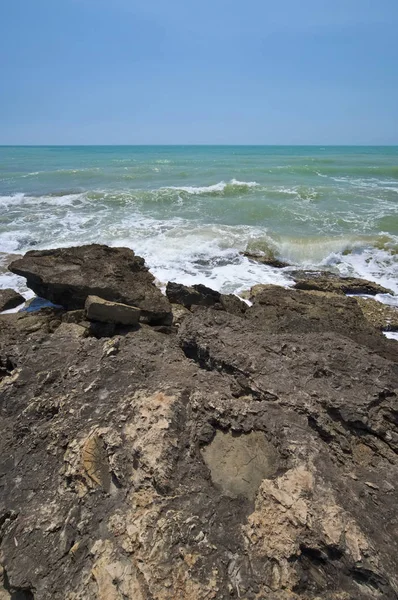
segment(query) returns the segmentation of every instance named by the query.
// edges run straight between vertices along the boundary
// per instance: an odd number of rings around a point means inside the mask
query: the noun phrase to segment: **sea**
[[[30,297],[24,280],[8,272],[6,266],[13,256],[30,250],[96,243],[129,247],[144,259],[162,287],[170,280],[187,284],[202,283],[222,292],[239,294],[256,283],[292,284],[291,271],[299,269],[329,270],[345,276],[355,276],[378,282],[398,294],[398,147],[298,146],[59,146],[21,147],[1,146],[0,151],[0,288],[12,287]],[[291,266],[281,269],[260,264],[244,256],[244,251],[281,259]],[[397,305],[396,297],[386,294],[381,301]]]

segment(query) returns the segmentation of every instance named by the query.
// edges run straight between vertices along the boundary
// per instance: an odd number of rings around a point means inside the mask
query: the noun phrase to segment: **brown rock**
[[[168,282],[166,290],[167,296],[172,303],[176,305],[181,305],[189,309],[195,306],[212,306],[218,309],[240,315],[244,314],[247,308],[247,304],[233,294],[222,294],[205,286],[200,284],[189,287],[178,283]]]
[[[78,324],[74,323],[63,322],[56,328],[55,333],[56,337],[72,336],[78,338],[83,338],[87,336],[88,332],[86,328]]]
[[[245,257],[256,262],[270,266],[274,268],[283,268],[291,266],[284,261],[282,261],[271,255],[267,256],[267,255],[253,253],[245,251],[241,253]]]
[[[267,286],[256,294],[253,304],[246,312],[246,316],[268,333],[293,333],[297,334],[335,332],[355,340],[372,348],[377,351],[390,353],[390,345],[386,346],[384,336],[373,328],[365,318],[358,304],[356,299],[329,293],[312,292],[293,289],[288,289],[278,286]]]
[[[85,312],[84,308],[79,310],[69,311],[65,312],[62,316],[62,322],[69,323],[73,323],[78,324],[85,320]]]
[[[137,325],[139,321],[141,313],[141,309],[124,304],[108,301],[96,296],[88,296],[86,300],[85,307],[87,318],[91,321],[99,321],[105,323],[109,323],[125,325]]]
[[[394,294],[393,291],[378,284],[373,282],[358,278],[346,277],[341,277],[331,273],[325,272],[316,273],[310,272],[299,272],[295,275],[294,271],[291,275],[296,281],[295,288],[302,290],[313,290],[336,293],[337,294],[366,294],[370,295],[383,294]]]
[[[179,327],[185,318],[191,314],[191,313],[187,308],[180,304],[173,304],[171,305],[173,316],[173,325]]]
[[[219,309],[200,307],[184,318],[177,335],[165,335],[146,325],[106,341],[51,333],[50,324],[58,313],[41,311],[33,316],[41,327],[33,333],[17,326],[24,320],[17,315],[0,315],[0,482],[1,596],[45,600],[200,600],[232,598],[286,600],[397,600],[398,444],[398,357],[392,350],[388,358],[338,331],[282,333],[268,331],[259,320],[236,316]],[[280,300],[287,308],[286,325],[295,325],[292,314],[296,302],[300,320],[314,319],[298,300]],[[333,296],[332,315],[341,306],[347,308],[344,297]],[[296,299],[304,294],[324,303],[331,298],[293,290]],[[310,309],[323,315],[319,305]],[[397,343],[386,340],[386,349]]]
[[[248,308],[248,305],[242,300],[234,294],[221,294],[220,299],[220,304],[223,310],[230,313],[239,316],[243,316]]]
[[[145,265],[144,259],[135,255],[132,250],[125,248],[111,248],[103,245],[94,244],[86,246],[42,251],[30,251],[21,259],[13,262],[9,267],[12,272],[27,278],[27,285],[39,296],[61,305],[69,310],[82,309],[88,295],[97,295],[107,300],[141,308],[143,320],[156,324],[170,324],[172,319],[170,305],[167,299],[153,283],[154,278]]]
[[[212,306],[220,301],[221,294],[201,284],[191,286],[187,286],[173,282],[168,282],[166,289],[166,294],[171,303],[175,304],[179,304],[189,308],[194,305],[205,306]]]
[[[7,288],[5,289],[0,289],[0,312],[11,309],[15,308],[25,302],[24,298],[21,294],[11,289]]]
[[[380,303],[380,302],[367,298],[358,297],[356,300],[360,307],[366,319],[370,323],[376,328],[383,331],[398,331],[398,308]]]

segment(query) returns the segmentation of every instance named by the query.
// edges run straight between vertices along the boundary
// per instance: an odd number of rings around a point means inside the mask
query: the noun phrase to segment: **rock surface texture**
[[[258,293],[253,306],[239,315],[217,305],[180,312],[178,330],[141,325],[113,337],[97,339],[85,333],[81,314],[52,309],[0,316],[0,405],[2,429],[0,448],[0,600],[231,600],[397,600],[398,592],[398,358],[396,342],[387,340],[366,321],[354,299],[274,287]]]
[[[12,262],[9,268],[13,273],[26,277],[28,286],[40,297],[45,298],[70,310],[80,309],[84,307],[86,299],[89,295],[94,295],[110,301],[118,302],[140,308],[143,316],[147,321],[162,324],[169,324],[172,320],[171,308],[167,299],[154,284],[154,278],[145,265],[144,259],[135,255],[132,250],[125,248],[112,248],[101,245],[94,244],[85,246],[52,250],[30,251],[21,259]]]
[[[20,294],[12,289],[7,288],[5,289],[0,289],[0,312],[11,309],[15,308],[25,302],[24,297]]]
[[[141,313],[140,309],[124,304],[108,301],[98,297],[99,296],[88,296],[86,300],[85,307],[87,318],[91,320],[109,323],[127,325],[137,325],[139,321]]]
[[[318,273],[308,272],[292,272],[291,274],[296,281],[295,288],[303,290],[312,290],[345,294],[367,294],[371,295],[382,294],[394,294],[391,290],[376,283],[358,278],[346,277],[340,277],[331,273],[323,272]]]

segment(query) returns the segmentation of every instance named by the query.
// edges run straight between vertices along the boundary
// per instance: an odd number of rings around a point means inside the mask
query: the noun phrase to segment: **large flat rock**
[[[380,331],[376,330],[365,317],[355,298],[345,296],[327,292],[298,290],[269,285],[260,289],[253,299],[253,304],[245,313],[247,318],[265,331],[272,334],[285,333],[304,334],[333,332],[367,346],[377,352],[390,355],[391,351]]]
[[[297,271],[290,274],[296,281],[295,288],[303,290],[312,290],[342,294],[366,294],[370,295],[383,294],[395,294],[392,290],[374,282],[359,278],[351,277],[342,277],[332,273],[326,272],[313,272]]]
[[[137,325],[140,317],[140,309],[128,305],[104,300],[96,296],[89,296],[86,301],[86,305],[87,319],[101,322],[126,325]]]
[[[338,333],[269,333],[259,323],[215,308],[200,307],[185,316],[177,334],[165,335],[146,325],[105,340],[85,336],[76,323],[59,323],[66,313],[49,308],[33,314],[0,314],[0,599],[61,600],[397,600],[398,593],[397,571],[398,476],[397,363]]]
[[[89,294],[108,300],[138,307],[142,312],[142,318],[148,322],[159,324],[169,324],[173,320],[169,301],[154,284],[154,278],[145,265],[145,261],[128,248],[111,248],[104,245],[92,244],[85,246],[28,252],[22,258],[11,263],[9,268],[13,273],[26,277],[28,286],[39,296],[45,298],[70,310],[82,309]]]

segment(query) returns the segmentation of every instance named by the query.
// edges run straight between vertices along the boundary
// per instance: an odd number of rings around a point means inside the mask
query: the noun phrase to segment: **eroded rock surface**
[[[393,291],[378,284],[364,279],[349,277],[341,277],[332,273],[326,272],[315,273],[311,272],[298,271],[290,273],[296,281],[295,288],[302,290],[311,290],[336,293],[341,294],[367,294],[371,295],[382,294],[394,294]]]
[[[150,322],[166,324],[171,323],[172,317],[170,305],[167,299],[154,284],[154,277],[148,270],[143,259],[127,248],[111,248],[107,246],[94,244],[85,246],[51,250],[33,251],[26,253],[24,257],[11,263],[9,269],[14,273],[26,277],[28,286],[39,296],[45,298],[70,310],[83,309],[88,295],[98,296],[106,300],[118,302],[140,308],[144,317]]]
[[[386,340],[364,320],[358,305],[341,298],[296,291],[285,297],[274,287],[275,300],[260,303],[239,316],[213,306],[183,312],[177,335],[171,328],[168,335],[145,324],[106,339],[83,336],[82,314],[46,309],[35,314],[0,315],[0,403],[2,434],[0,441],[0,598],[39,600],[223,600],[234,598],[249,600],[396,600],[398,596],[398,364],[395,342]],[[368,339],[372,331],[377,342],[372,346]],[[337,327],[337,314],[347,327]],[[329,325],[312,329],[322,319]],[[312,304],[310,297],[329,299]]]
[[[357,297],[356,300],[360,307],[366,319],[377,329],[384,331],[398,331],[398,307],[395,307],[383,304],[370,298]]]
[[[7,288],[5,289],[0,289],[0,312],[12,309],[20,305],[25,302],[24,297],[20,294],[12,289]]]
[[[327,292],[309,291],[298,290],[269,285],[257,290],[253,300],[253,304],[246,312],[247,318],[269,333],[312,333],[335,332],[359,342],[381,353],[385,352],[390,353],[390,344],[386,343],[384,336],[372,326],[365,317],[358,304],[356,299]]]
[[[111,302],[95,296],[88,296],[86,300],[85,307],[86,315],[89,320],[115,324],[128,325],[137,325],[141,316],[141,312],[139,308],[116,302]]]

